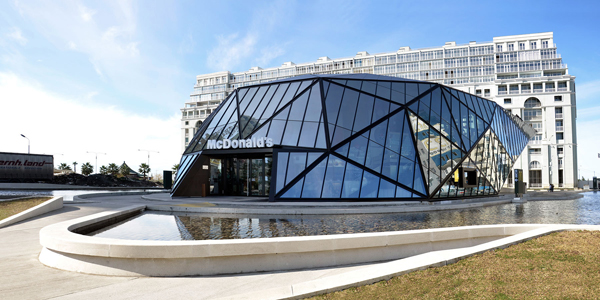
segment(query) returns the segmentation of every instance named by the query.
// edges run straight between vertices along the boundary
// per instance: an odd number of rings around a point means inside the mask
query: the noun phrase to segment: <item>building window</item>
[[[563,155],[564,153],[564,148],[562,147],[558,147],[557,150],[557,154],[559,155]]]
[[[557,141],[558,140],[564,140],[564,133],[562,132],[560,132],[556,134]]]
[[[537,42],[530,42],[530,48],[533,49],[537,49]]]
[[[523,42],[519,42],[519,50],[525,50],[525,43]]]
[[[529,168],[532,169],[541,169],[541,163],[537,161],[531,161],[529,165]]]
[[[186,145],[189,141],[189,139],[187,136],[185,139],[185,140]]]
[[[514,51],[514,44],[508,44],[508,51]]]
[[[554,101],[562,101],[562,96],[560,95],[555,95],[554,97]]]
[[[189,125],[189,121],[185,121],[185,125]]]
[[[512,103],[511,98],[504,98],[504,104],[511,104]]]
[[[185,134],[188,134],[189,133],[189,129],[186,128],[185,130]]]
[[[484,92],[484,97],[489,97],[491,96],[490,89],[485,89]]]
[[[542,48],[548,48],[549,42],[547,41],[542,41]]]
[[[563,117],[563,112],[562,107],[555,107],[555,119],[562,119]]]
[[[537,155],[541,154],[541,148],[530,148],[529,150],[529,154]]]
[[[530,98],[526,100],[524,105],[526,109],[527,108],[534,108],[541,107],[541,102],[536,98]]]
[[[502,45],[497,45],[497,52],[502,52]]]

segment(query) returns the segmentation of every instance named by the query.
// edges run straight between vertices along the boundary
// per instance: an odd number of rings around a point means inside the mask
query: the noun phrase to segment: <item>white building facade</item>
[[[359,52],[353,57],[334,59],[323,57],[314,62],[299,64],[288,62],[279,67],[265,69],[254,67],[245,72],[232,73],[227,71],[197,76],[194,90],[182,110],[182,152],[191,140],[196,131],[212,111],[234,90],[239,87],[307,74],[335,74],[368,73],[441,83],[494,101],[530,124],[538,133],[530,142],[513,167],[524,170],[524,179],[530,188],[546,189],[552,184],[557,188],[571,189],[577,186],[576,98],[575,93],[575,77],[570,75],[554,43],[552,32],[496,37],[491,42],[476,43],[458,45],[454,42],[447,42],[444,46],[424,49],[414,49],[402,46],[398,51],[378,54]],[[512,186],[512,175],[507,185]]]

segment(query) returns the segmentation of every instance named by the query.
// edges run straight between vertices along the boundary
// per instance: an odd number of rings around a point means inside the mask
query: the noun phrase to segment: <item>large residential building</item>
[[[367,73],[434,82],[445,85],[494,101],[514,115],[519,116],[537,131],[513,167],[517,169],[523,169],[524,179],[531,188],[547,188],[552,184],[558,188],[574,188],[577,183],[576,99],[574,76],[569,75],[567,66],[557,52],[552,32],[495,37],[492,42],[472,42],[460,45],[453,42],[446,42],[444,46],[421,49],[401,48],[394,52],[375,54],[360,51],[353,57],[334,59],[323,57],[314,62],[298,64],[287,62],[278,67],[265,69],[254,67],[247,71],[234,73],[227,71],[197,76],[194,90],[182,110],[182,153],[202,123],[217,106],[236,88],[307,74],[340,74]],[[511,186],[513,181],[511,172],[506,185]]]

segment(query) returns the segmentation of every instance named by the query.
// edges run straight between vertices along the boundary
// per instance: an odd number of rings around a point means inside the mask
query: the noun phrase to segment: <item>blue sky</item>
[[[359,50],[374,53],[393,51],[404,45],[416,48],[440,46],[445,42],[491,41],[494,36],[552,31],[560,54],[577,82],[579,164],[583,164],[582,174],[588,178],[596,167],[600,172],[600,140],[590,128],[600,128],[598,95],[600,91],[600,23],[597,17],[600,13],[600,5],[595,1],[451,1],[112,1],[28,1],[0,1],[0,112],[0,151],[19,152],[26,150],[27,141],[19,136],[22,132],[32,140],[32,152],[57,154],[56,162],[93,162],[93,156],[86,151],[107,152],[99,160],[99,164],[127,162],[135,167],[148,158],[137,149],[149,149],[161,152],[150,156],[154,171],[166,169],[179,161],[180,153],[179,109],[188,98],[195,80],[195,75],[225,70],[244,71],[254,66],[273,67],[287,61],[299,63],[313,61],[322,56],[334,58],[354,56]]]

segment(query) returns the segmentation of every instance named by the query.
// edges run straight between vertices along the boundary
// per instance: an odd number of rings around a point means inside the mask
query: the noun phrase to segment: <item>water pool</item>
[[[535,201],[522,204],[508,204],[478,208],[458,210],[410,213],[378,214],[275,216],[270,215],[260,216],[169,213],[152,211],[145,212],[132,218],[89,234],[98,237],[137,240],[156,240],[171,241],[194,240],[238,239],[320,235],[354,233],[378,232],[476,225],[507,224],[581,224],[596,225],[600,224],[600,193],[588,192],[581,199],[554,201]]]

